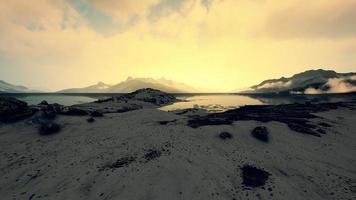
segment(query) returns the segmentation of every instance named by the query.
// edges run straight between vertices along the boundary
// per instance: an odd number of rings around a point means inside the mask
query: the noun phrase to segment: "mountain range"
[[[6,82],[2,80],[0,80],[0,93],[21,93],[36,92],[40,92],[36,90],[32,90],[24,86],[14,85]]]
[[[312,94],[337,93],[349,93],[356,92],[356,72],[346,73],[340,73],[330,70],[317,69],[319,70],[310,70],[296,74],[288,78],[284,77],[277,79],[272,79],[266,80],[243,91],[240,90],[238,93],[258,94]],[[101,82],[87,87],[66,89],[58,91],[57,93],[129,93],[144,88],[151,88],[170,93],[208,93],[208,90],[193,87],[186,84],[177,82],[163,78],[156,79],[150,78],[135,78],[129,77],[125,80],[117,84],[108,84]],[[18,93],[41,92],[37,90],[33,90],[23,86],[14,85],[1,80],[0,81],[0,93]]]
[[[346,73],[338,73],[331,70],[327,70],[319,69],[317,70],[310,70],[300,73],[294,75],[288,78],[283,77],[278,79],[272,79],[266,80],[256,85],[252,86],[249,90],[243,91],[243,93],[260,93],[297,94],[313,94],[336,93],[347,93],[356,92],[356,72]]]
[[[160,90],[165,92],[172,93],[193,93],[202,92],[200,90],[188,85],[163,78],[158,79],[148,78],[136,78],[128,77],[125,81],[112,85],[106,84],[102,82],[97,83],[97,84],[82,88],[74,88],[58,91],[58,93],[127,93],[135,91],[139,89],[146,88],[151,88]]]

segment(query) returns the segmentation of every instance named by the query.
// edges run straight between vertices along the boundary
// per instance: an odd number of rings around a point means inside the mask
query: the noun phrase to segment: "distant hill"
[[[176,82],[171,80],[168,80],[164,78],[157,79],[147,78],[135,78],[129,77],[124,81],[114,85],[110,85],[100,82],[98,84],[82,88],[75,88],[58,91],[58,93],[127,93],[135,91],[139,89],[146,88],[151,88],[159,90],[170,93],[190,93],[199,92],[198,89],[194,88],[183,83]]]
[[[103,93],[107,92],[108,88],[112,87],[111,86],[111,85],[103,83],[104,82],[98,82],[97,84],[82,88],[76,88],[66,89],[58,91],[58,93]]]
[[[33,90],[32,90],[24,86],[14,85],[6,82],[2,80],[0,80],[0,93],[22,93],[35,92],[39,92],[41,91]]]
[[[311,70],[296,74],[291,77],[287,78],[283,77],[278,79],[272,79],[266,80],[257,85],[252,86],[249,90],[243,91],[243,93],[267,93],[290,94],[312,94],[335,93],[347,93],[356,92],[356,73],[338,73],[331,70],[327,70],[320,69],[316,70]]]

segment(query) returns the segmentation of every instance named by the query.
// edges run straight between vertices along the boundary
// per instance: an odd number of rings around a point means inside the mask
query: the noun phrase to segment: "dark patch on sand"
[[[311,124],[310,120],[316,118],[321,118],[311,113],[321,112],[339,108],[337,107],[348,107],[347,103],[337,102],[339,103],[330,103],[308,104],[301,104],[297,103],[293,104],[271,105],[255,105],[245,106],[235,109],[230,110],[220,113],[215,113],[209,114],[205,116],[195,116],[188,120],[188,126],[195,128],[208,125],[231,125],[234,121],[249,120],[253,120],[263,122],[267,122],[274,121],[281,122],[287,124],[289,128],[295,131],[316,136],[320,136],[320,131],[317,131],[318,127],[319,126]]]
[[[96,110],[90,113],[91,118],[92,117],[102,117],[105,115],[101,112]]]
[[[107,170],[110,169],[114,169],[119,168],[126,167],[133,162],[136,161],[136,157],[130,156],[126,156],[128,157],[124,157],[119,159],[113,163],[108,165],[103,166],[99,171]]]
[[[324,122],[319,123],[320,126],[325,127],[331,127],[333,126],[329,124]]]
[[[88,115],[88,112],[85,110],[78,108],[72,107],[68,107],[67,110],[62,113],[62,114],[66,115],[77,116],[83,116]]]
[[[49,135],[57,133],[61,130],[61,126],[59,124],[52,122],[47,122],[49,123],[44,123],[40,125],[39,131],[41,135]]]
[[[158,123],[161,125],[168,125],[169,123],[173,123],[177,121],[178,120],[169,120],[167,121],[159,121]]]
[[[243,180],[242,184],[249,187],[257,187],[265,185],[265,184],[268,179],[270,175],[271,174],[262,169],[259,169],[253,166],[249,165],[246,165],[241,168],[242,172],[241,175]]]
[[[161,154],[162,154],[160,150],[153,149],[149,149],[149,151],[148,149],[144,155],[144,159],[145,157],[146,161],[149,161],[157,158],[161,156]]]
[[[233,135],[228,132],[222,132],[219,134],[219,138],[223,140],[230,139],[232,139],[233,136],[231,136]]]
[[[134,104],[130,104],[130,105],[122,107],[116,110],[118,111],[116,111],[117,113],[121,113],[137,110],[142,109],[143,107],[139,105]]]
[[[87,121],[88,123],[92,123],[95,122],[95,119],[92,117],[88,118]]]

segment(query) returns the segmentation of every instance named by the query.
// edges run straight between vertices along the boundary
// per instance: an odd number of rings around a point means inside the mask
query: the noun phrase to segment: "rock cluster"
[[[170,104],[175,102],[176,100],[175,96],[161,91],[159,90],[148,88],[144,88],[146,89],[140,89],[134,92],[127,94],[124,95],[118,98],[122,100],[137,100],[152,103],[159,106],[164,105]]]
[[[32,115],[35,112],[29,107],[28,107],[27,103],[16,99],[11,97],[0,97],[0,121],[5,122],[9,122],[18,120],[23,119]]]
[[[335,103],[302,104],[296,103],[292,104],[270,105],[255,105],[245,106],[238,108],[219,113],[214,113],[203,116],[193,116],[188,122],[188,126],[195,128],[208,125],[229,125],[236,121],[241,121],[252,120],[262,122],[266,122],[275,121],[287,124],[290,129],[297,132],[303,133],[320,137],[321,135],[326,133],[321,126],[311,122],[311,119],[320,118],[313,113],[326,111],[339,108],[337,107],[348,107],[347,103],[335,102]]]

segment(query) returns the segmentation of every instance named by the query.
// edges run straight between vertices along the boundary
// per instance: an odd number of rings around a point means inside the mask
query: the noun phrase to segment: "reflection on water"
[[[176,97],[183,101],[159,108],[162,110],[167,111],[180,109],[195,108],[205,109],[210,112],[219,112],[245,105],[252,105],[269,104],[274,105],[278,104],[301,103],[310,102],[314,103],[319,102],[328,102],[351,101],[356,101],[356,94],[339,94],[317,95],[291,95],[287,96],[269,95],[249,95],[227,94],[176,94]],[[58,103],[66,106],[83,103],[92,102],[99,99],[122,95],[120,94],[60,94],[51,93],[47,94],[0,94],[0,96],[12,96],[28,103],[29,104],[37,104],[44,100],[45,100],[49,103]]]
[[[203,95],[181,96],[178,95],[178,99],[182,100],[182,102],[178,102],[171,105],[165,106],[160,108],[160,110],[168,111],[173,110],[192,108],[196,108],[203,109],[207,110],[211,112],[221,112],[230,109],[236,108],[245,105],[255,105],[264,104],[260,100],[246,96],[229,94],[221,94],[217,95]]]
[[[291,95],[287,96],[271,95],[249,95],[227,94],[216,94],[200,95],[194,94],[196,95],[177,95],[177,99],[178,98],[184,101],[178,102],[171,105],[166,106],[159,108],[162,110],[167,111],[180,109],[195,108],[205,109],[209,112],[222,112],[231,109],[240,107],[246,105],[259,105],[263,104],[274,105],[281,104],[302,103],[309,102],[314,103],[329,102],[352,101],[356,101],[356,94],[339,94],[317,95]]]

